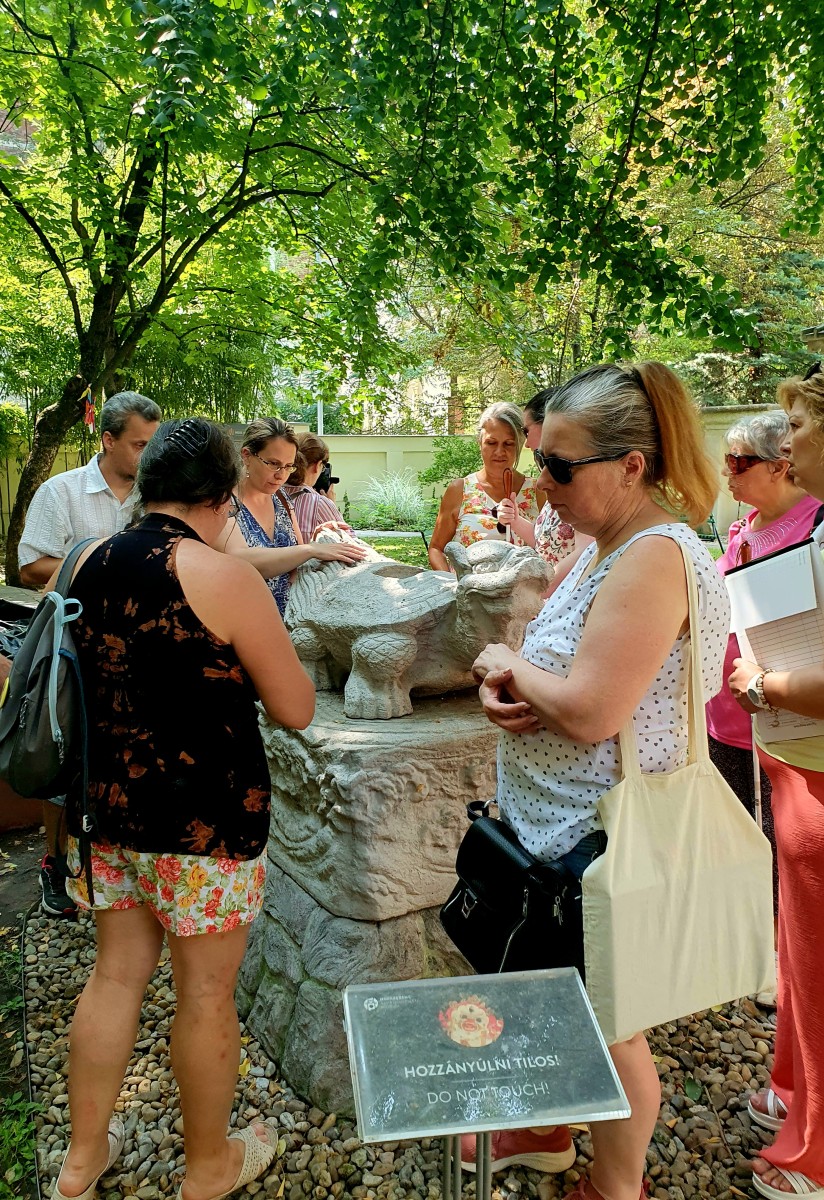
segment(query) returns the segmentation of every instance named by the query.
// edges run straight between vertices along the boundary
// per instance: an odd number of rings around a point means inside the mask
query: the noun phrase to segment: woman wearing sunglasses
[[[350,564],[360,561],[366,553],[361,547],[348,544],[304,542],[288,500],[281,490],[294,469],[299,451],[298,439],[292,427],[278,418],[259,418],[247,427],[241,449],[242,473],[234,500],[234,522],[230,522],[229,532],[218,548],[247,559],[257,568],[266,580],[282,617],[287,605],[291,572],[308,560],[338,561]]]
[[[824,1200],[824,991],[821,972],[824,961],[824,737],[813,736],[757,746],[760,760],[770,779],[780,878],[778,1016],[774,1061],[769,1088],[751,1097],[748,1115],[758,1125],[775,1132],[775,1141],[755,1159],[753,1181],[757,1191],[772,1200],[801,1195],[807,1200]],[[789,459],[791,480],[820,502],[824,500],[824,375],[816,363],[804,379],[791,379],[778,386],[778,400],[789,416],[790,433],[782,449]],[[807,667],[789,671],[770,671],[758,664],[737,658],[728,685],[746,712],[770,708],[824,719],[824,663],[813,659]],[[822,525],[813,534],[817,542],[822,543]]]
[[[443,496],[429,547],[429,562],[434,570],[449,571],[451,567],[443,551],[447,544],[454,540],[466,546],[480,540],[507,540],[508,532],[499,515],[500,503],[514,494],[517,511],[525,518],[531,528],[538,514],[538,505],[534,479],[526,477],[515,469],[525,441],[525,434],[520,411],[514,404],[499,402],[489,406],[479,417],[477,435],[483,464],[480,471],[450,482]],[[512,539],[517,546],[525,543],[515,534]]]
[[[591,540],[585,535],[576,532],[568,522],[563,521],[549,502],[544,504],[534,524],[527,517],[522,516],[513,500],[507,497],[498,506],[498,519],[527,545],[534,547],[545,561],[555,569],[560,561],[582,550]],[[534,453],[540,446],[545,407],[547,401],[556,389],[548,388],[539,392],[524,406],[523,415],[526,447]]]
[[[802,491],[789,475],[790,464],[780,450],[790,431],[786,414],[779,410],[733,425],[726,435],[727,451],[723,472],[733,499],[752,508],[743,518],[734,521],[729,530],[727,549],[716,564],[722,575],[734,567],[805,539],[812,527],[820,502]],[[711,758],[754,818],[755,800],[751,720],[733,698],[726,686],[706,706]],[[774,849],[774,899],[777,912],[777,866],[769,778],[761,770],[762,826]],[[724,679],[728,678],[740,653],[736,636],[730,636],[724,666]]]
[[[543,468],[538,483],[562,519],[593,539],[528,628],[520,655],[499,644],[487,646],[474,665],[486,714],[499,728],[497,804],[501,815],[529,851],[544,862],[563,861],[578,877],[607,846],[596,803],[622,777],[617,733],[632,716],[643,772],[667,772],[684,762],[687,751],[687,669],[690,639],[686,577],[681,549],[685,548],[695,565],[702,618],[700,633],[704,688],[709,696],[719,691],[729,627],[729,606],[723,582],[693,528],[707,518],[717,493],[716,473],[707,455],[697,410],[674,372],[655,362],[637,366],[599,365],[578,374],[547,399],[538,461]],[[592,1123],[594,1158],[590,1180],[581,1179],[576,1195],[591,1200],[638,1200],[648,1145],[658,1117],[661,1093],[657,1072],[644,1036],[640,1035],[609,1048],[633,1110],[630,1119]],[[566,1170],[576,1158],[569,1129],[493,1134],[493,1159],[497,1167],[523,1162],[547,1170]]]

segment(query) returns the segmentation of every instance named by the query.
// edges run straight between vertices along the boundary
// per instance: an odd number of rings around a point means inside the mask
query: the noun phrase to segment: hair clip
[[[187,418],[175,429],[164,436],[164,444],[168,443],[180,451],[185,458],[196,458],[206,446],[209,440],[209,428],[194,418]]]
[[[822,364],[821,360],[816,360],[808,369],[804,375],[802,381],[805,382],[809,380],[817,374],[822,373]]]

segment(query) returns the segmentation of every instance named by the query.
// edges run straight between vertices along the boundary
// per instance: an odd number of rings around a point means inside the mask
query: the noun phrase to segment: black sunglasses
[[[534,462],[541,469],[545,468],[556,483],[563,485],[571,483],[573,478],[573,468],[591,464],[615,461],[626,456],[632,450],[626,449],[603,456],[596,456],[575,460],[569,460],[551,455],[545,456],[538,450],[533,451]]]
[[[819,359],[811,365],[803,376],[803,382],[810,380],[813,376],[822,372],[822,363]]]

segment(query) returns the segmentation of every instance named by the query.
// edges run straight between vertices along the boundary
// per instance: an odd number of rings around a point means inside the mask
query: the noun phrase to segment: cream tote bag
[[[598,810],[608,837],[608,848],[583,874],[586,989],[608,1046],[648,1028],[774,986],[775,974],[770,844],[709,759],[701,665],[698,591],[692,561],[682,547],[688,583],[691,639],[689,678],[689,748],[687,764],[667,774],[641,774],[632,718],[619,735],[624,778],[599,801]]]

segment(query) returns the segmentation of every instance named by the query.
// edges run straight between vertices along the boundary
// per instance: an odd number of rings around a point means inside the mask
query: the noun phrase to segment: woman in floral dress
[[[488,407],[478,421],[478,437],[483,465],[480,471],[451,482],[444,493],[429,548],[429,559],[434,570],[452,570],[443,551],[450,541],[457,541],[466,546],[481,540],[512,540],[517,546],[526,544],[517,534],[509,534],[505,525],[500,522],[499,505],[514,493],[517,512],[528,521],[531,528],[538,515],[539,498],[543,502],[543,493],[538,493],[534,480],[514,470],[525,442],[525,433],[521,412],[514,404],[499,402]],[[505,471],[512,474],[511,492],[505,489]]]

